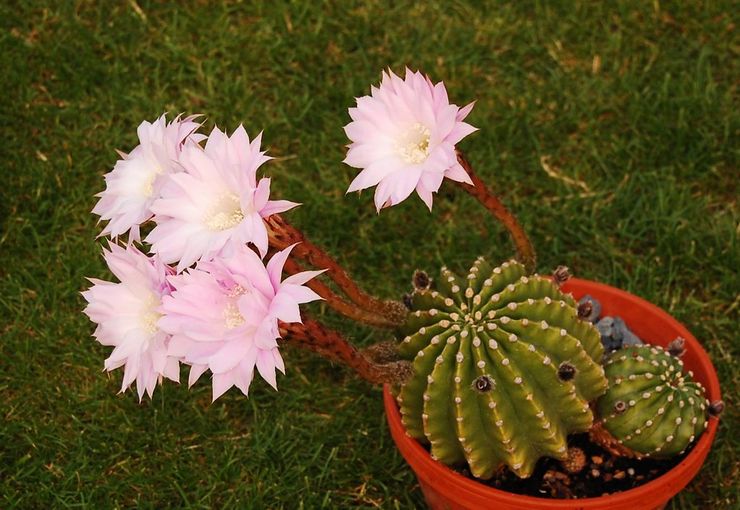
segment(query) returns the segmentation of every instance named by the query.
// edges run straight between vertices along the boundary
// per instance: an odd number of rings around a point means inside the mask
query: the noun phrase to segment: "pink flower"
[[[195,120],[198,116],[191,116],[184,119],[177,118],[168,124],[164,114],[153,123],[142,121],[137,130],[140,143],[128,155],[121,153],[122,159],[117,161],[112,171],[105,175],[106,189],[96,196],[101,197],[92,212],[108,222],[101,234],[116,237],[130,231],[130,240],[140,240],[139,225],[152,217],[150,207],[156,198],[167,175],[179,170],[176,162],[184,143],[188,140],[196,143],[203,139],[203,135],[195,133],[199,126]]]
[[[455,152],[455,144],[477,129],[463,121],[472,109],[473,102],[463,108],[450,104],[443,82],[434,84],[419,72],[412,72],[407,68],[404,81],[391,71],[384,72],[380,87],[371,87],[371,95],[357,98],[357,107],[348,109],[352,120],[344,129],[351,142],[345,161],[349,166],[363,169],[350,184],[348,193],[377,185],[374,202],[378,211],[384,207],[395,205],[406,199],[415,190],[431,211],[433,198],[432,193],[438,191],[444,177],[472,184],[468,175],[458,163]]]
[[[263,219],[273,214],[288,210],[299,204],[283,200],[269,201],[270,179],[264,178],[257,181],[256,174],[257,168],[269,159],[260,149],[261,134],[251,142],[241,125],[230,138],[215,127],[203,149],[194,144],[184,147],[179,161],[185,171],[171,175],[168,183],[163,187],[161,196],[151,207],[157,225],[145,239],[152,244],[152,251],[159,254],[167,264],[179,261],[177,268],[178,272],[201,259],[207,260],[218,255],[229,255],[238,247],[251,241],[264,257],[268,247],[268,235]]]
[[[303,284],[323,271],[307,271],[290,276],[281,282],[281,273],[292,246],[273,255],[266,267],[257,254],[245,246],[237,247],[228,257],[220,257],[208,262],[200,262],[196,268],[170,278],[176,290],[163,300],[161,327],[173,335],[168,351],[170,355],[181,357],[185,362],[192,365],[189,380],[191,386],[205,370],[210,369],[213,375],[213,401],[235,385],[247,396],[256,366],[260,375],[277,390],[276,369],[284,373],[284,364],[278,350],[278,320],[288,323],[301,321],[299,305],[321,298]]]
[[[158,323],[160,316],[159,308],[163,297],[170,294],[172,288],[165,279],[174,272],[156,257],[150,258],[131,245],[124,249],[116,244],[110,244],[110,251],[102,251],[107,265],[121,283],[114,283],[90,278],[93,287],[82,293],[88,304],[84,312],[97,326],[94,335],[100,344],[115,347],[104,364],[105,370],[110,371],[125,365],[121,392],[125,391],[135,379],[140,401],[145,391],[151,396],[158,382],[163,376],[179,382],[179,361],[166,353],[170,336],[160,329]]]

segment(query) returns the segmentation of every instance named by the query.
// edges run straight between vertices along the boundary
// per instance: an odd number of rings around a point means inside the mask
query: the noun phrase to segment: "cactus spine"
[[[683,452],[708,425],[707,414],[709,405],[702,384],[692,380],[693,372],[684,373],[682,361],[660,346],[641,345],[614,351],[605,361],[605,371],[609,384],[608,391],[597,401],[598,427],[606,430],[612,436],[604,438],[599,432],[591,435],[607,447],[609,442],[615,452],[638,457],[648,456],[658,458],[667,458]]]
[[[488,479],[504,464],[520,477],[528,477],[541,456],[565,458],[567,434],[589,429],[594,420],[588,402],[599,396],[607,387],[603,369],[599,363],[603,354],[599,333],[591,324],[577,318],[576,302],[548,279],[537,275],[527,276],[524,266],[512,260],[494,268],[479,257],[464,279],[443,268],[435,290],[418,286],[409,299],[412,309],[404,329],[407,335],[398,347],[402,357],[413,361],[414,376],[400,387],[397,396],[404,424],[410,435],[430,444],[431,456],[447,464],[468,463],[474,476]]]

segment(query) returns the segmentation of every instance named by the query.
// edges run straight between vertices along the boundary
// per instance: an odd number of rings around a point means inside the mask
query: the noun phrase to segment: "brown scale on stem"
[[[483,181],[474,172],[471,165],[459,149],[457,153],[458,162],[468,174],[473,184],[458,183],[462,188],[475,198],[498,220],[507,228],[515,244],[520,262],[522,262],[530,273],[534,272],[536,264],[536,257],[534,249],[528,237],[515,217],[496,196],[492,194]]]
[[[317,268],[327,269],[327,274],[356,306],[373,315],[384,317],[388,327],[394,327],[403,323],[408,312],[403,303],[391,300],[380,300],[362,291],[337,262],[323,250],[312,243],[298,230],[288,223],[280,215],[275,214],[265,220],[270,236],[270,244],[277,249],[283,249],[293,244],[298,243],[292,251],[292,256],[303,260]]]
[[[329,359],[346,365],[353,369],[360,377],[374,384],[401,384],[411,375],[413,369],[408,361],[391,361],[384,363],[380,363],[373,360],[373,355],[377,355],[372,346],[364,350],[359,350],[337,332],[329,329],[313,319],[304,319],[303,324],[297,323],[288,324],[280,323],[280,333],[285,341],[303,348],[316,352]]]
[[[364,348],[361,352],[374,363],[385,364],[400,361],[399,354],[397,349],[398,341],[382,341]]]

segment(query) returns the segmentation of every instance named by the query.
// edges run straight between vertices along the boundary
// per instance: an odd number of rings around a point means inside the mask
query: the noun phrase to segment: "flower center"
[[[242,285],[237,284],[227,293],[228,297],[233,298],[237,298],[242,295],[248,292],[247,291],[244,287],[240,286]]]
[[[142,316],[142,329],[148,333],[153,334],[158,331],[157,321],[161,318],[161,314],[154,312],[148,312]]]
[[[248,292],[249,291],[237,283],[226,295],[233,300],[224,307],[223,316],[227,329],[233,329],[243,324],[245,320],[241,314],[236,303],[239,297]]]
[[[222,231],[232,228],[241,222],[244,218],[244,214],[241,208],[239,197],[232,193],[223,193],[215,202],[206,216],[205,224],[210,229],[214,231]]]
[[[415,123],[400,137],[396,148],[398,153],[404,162],[411,164],[417,164],[422,162],[429,156],[430,131],[426,127],[419,123]]]
[[[161,302],[152,293],[145,301],[146,312],[145,310],[140,317],[140,325],[143,330],[152,335],[158,331],[157,321],[163,316],[155,310],[160,306]]]
[[[153,183],[156,176],[155,174],[150,174],[142,186],[142,193],[144,197],[148,198],[152,196],[153,192]]]
[[[162,169],[160,165],[155,163],[152,169],[147,176],[141,187],[141,192],[145,198],[149,198],[153,195],[154,191],[153,185],[156,178],[162,173]]]
[[[226,326],[229,329],[233,329],[241,325],[245,322],[244,318],[239,311],[237,307],[234,303],[228,303],[225,308],[223,314]]]

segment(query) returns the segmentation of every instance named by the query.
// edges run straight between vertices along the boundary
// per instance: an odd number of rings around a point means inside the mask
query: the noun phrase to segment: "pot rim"
[[[455,485],[455,491],[489,497],[493,501],[529,506],[548,507],[554,509],[599,508],[653,501],[660,497],[662,503],[679,492],[701,467],[716,435],[719,421],[718,417],[710,417],[708,426],[688,455],[678,464],[662,475],[633,489],[597,497],[577,499],[563,499],[543,498],[518,494],[490,487],[462,475],[433,459],[420,443],[408,435],[403,427],[399,410],[389,387],[386,383],[384,387],[384,402],[388,423],[395,442],[404,457],[418,477],[424,477],[426,483],[438,485],[442,477],[448,479],[448,483]],[[671,322],[680,335],[686,340],[687,348],[694,352],[697,358],[692,369],[703,374],[702,381],[706,388],[708,400],[713,401],[721,399],[719,382],[716,371],[708,355],[696,338],[678,321],[659,307],[635,295],[611,286],[584,279],[572,278],[562,287],[565,292],[575,291],[579,294],[594,293],[599,300],[607,296],[629,301],[651,316],[656,316],[662,321]]]

